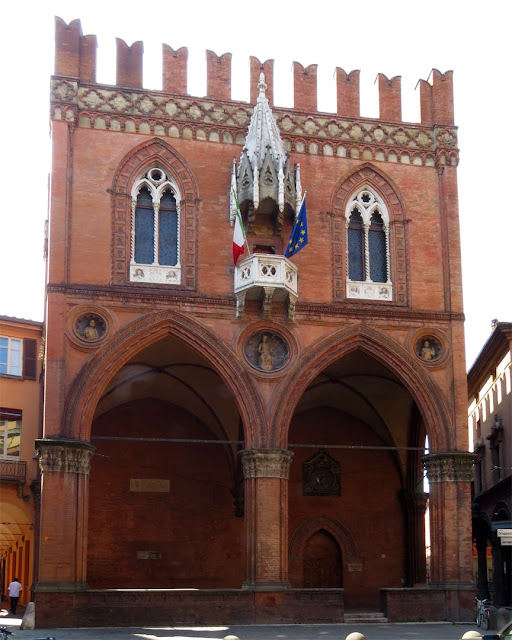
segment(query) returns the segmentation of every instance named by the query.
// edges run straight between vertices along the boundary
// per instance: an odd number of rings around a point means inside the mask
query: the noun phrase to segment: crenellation
[[[96,66],[97,44],[97,39],[96,35],[80,36],[79,51],[79,79],[84,82],[91,83],[96,83]]]
[[[217,56],[212,50],[206,50],[207,68],[207,97],[210,98],[224,100],[231,100],[231,61],[232,57],[231,53],[226,53],[221,56]]]
[[[188,50],[185,46],[175,51],[168,45],[162,44],[163,66],[163,84],[162,82],[163,91],[169,93],[175,93],[185,95],[187,94],[187,72]]]
[[[336,67],[337,113],[340,116],[360,118],[360,70],[354,70],[347,74],[342,68]]]
[[[209,132],[212,121],[232,129],[246,126],[239,117],[248,118],[253,110],[233,104],[233,110],[222,103],[231,101],[231,52],[219,56],[211,50],[206,51],[207,77],[207,100],[220,101],[212,108],[183,102],[168,100],[166,93],[187,97],[188,50],[185,46],[175,50],[166,44],[162,45],[163,71],[162,91],[151,91],[141,96],[131,93],[143,88],[143,44],[140,40],[129,47],[122,39],[117,39],[117,69],[116,86],[111,88],[96,84],[96,63],[97,41],[94,35],[83,36],[79,19],[66,25],[62,19],[56,17],[56,40],[55,75],[66,78],[55,85],[54,103],[75,103],[78,92],[86,104],[82,106],[78,98],[79,109],[122,113],[128,109],[130,114],[186,121],[192,116],[190,134],[200,140],[203,136],[225,142],[239,139],[239,130]],[[340,67],[336,68],[337,113],[334,120],[323,122],[320,114],[304,117],[296,112],[317,112],[317,64],[306,66],[293,62],[294,91],[294,109],[280,109],[274,113],[284,133],[313,138],[341,139],[354,141],[346,149],[340,145],[318,146],[318,140],[287,142],[290,147],[302,152],[339,155],[346,153],[351,157],[367,157],[370,152],[361,146],[364,142],[383,145],[383,150],[373,150],[373,158],[394,162],[411,162],[415,165],[426,161],[424,153],[409,158],[388,149],[397,145],[417,147],[426,152],[434,137],[439,137],[438,146],[456,146],[453,103],[453,71],[442,73],[434,68],[428,80],[419,80],[422,132],[411,129],[411,124],[403,125],[409,134],[383,122],[402,124],[401,95],[401,76],[388,79],[382,72],[377,75],[379,94],[379,120],[360,117],[360,70],[353,70],[349,73]],[[269,104],[274,107],[274,59],[261,61],[256,57],[250,56],[250,104],[256,103],[259,74],[264,72]],[[177,136],[177,130],[164,122],[156,125],[152,119],[150,124],[116,122],[113,126],[142,132],[148,129],[159,135]],[[69,108],[54,104],[53,112],[56,118],[69,120]],[[451,151],[444,161],[450,164],[458,162]],[[91,126],[102,126],[96,115],[90,117]],[[201,120],[204,131],[199,133],[193,125]],[[81,111],[76,118],[85,123],[86,115]],[[82,91],[86,84],[95,86]],[[180,126],[180,136],[186,133]]]
[[[260,74],[262,71],[265,76],[265,81],[267,85],[266,96],[269,102],[270,106],[274,106],[274,59],[269,59],[262,63],[258,58],[251,56],[250,59],[250,103],[255,105],[259,92],[258,85]]]
[[[68,26],[61,18],[57,17],[55,19],[55,75],[69,76],[75,78],[79,78],[80,50],[80,42],[82,35],[81,23],[79,19],[73,20]]]
[[[434,68],[431,73],[432,81],[434,124],[439,125],[454,125],[453,84],[453,71],[447,71],[444,74]]]
[[[426,126],[432,126],[434,123],[433,96],[432,91],[432,85],[427,81],[422,79],[418,81],[417,86],[420,90],[420,103],[421,123]]]
[[[312,64],[305,68],[298,62],[293,62],[294,84],[294,108],[306,111],[317,111],[317,69],[318,65]]]
[[[123,39],[116,38],[117,63],[116,68],[116,84],[121,87],[134,88],[142,88],[143,74],[143,41],[138,41],[129,46]]]
[[[379,91],[379,116],[381,120],[402,122],[401,103],[401,76],[396,76],[389,80],[384,74],[380,73],[377,75]]]

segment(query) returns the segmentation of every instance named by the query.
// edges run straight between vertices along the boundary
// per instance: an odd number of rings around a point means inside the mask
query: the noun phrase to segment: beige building
[[[469,413],[469,428],[473,441],[475,455],[473,515],[473,534],[476,547],[475,575],[479,598],[490,598],[496,606],[511,606],[512,564],[512,546],[507,545],[505,538],[499,535],[499,529],[512,529],[512,384],[511,379],[512,323],[494,321],[493,332],[468,373]]]
[[[0,541],[0,588],[3,597],[7,596],[7,585],[17,576],[23,587],[20,604],[25,605],[30,599],[30,590],[33,582],[36,522],[39,491],[38,466],[34,453],[34,441],[39,436],[41,408],[40,377],[42,364],[38,356],[41,350],[42,323],[0,315]]]

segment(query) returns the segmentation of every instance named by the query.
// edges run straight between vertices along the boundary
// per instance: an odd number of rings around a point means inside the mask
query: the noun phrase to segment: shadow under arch
[[[244,426],[245,447],[249,448],[261,446],[261,436],[263,432],[264,410],[259,394],[250,377],[229,348],[214,334],[191,318],[175,311],[167,310],[140,317],[119,331],[85,363],[75,378],[67,398],[61,429],[61,436],[86,441],[90,440],[92,421],[96,407],[108,383],[119,369],[136,354],[148,346],[168,336],[173,336],[181,340],[210,363],[232,393]],[[251,425],[250,432],[247,425]]]
[[[302,356],[278,390],[270,421],[272,443],[276,447],[287,449],[289,428],[298,400],[304,393],[311,382],[330,364],[356,350],[365,352],[393,372],[412,396],[424,420],[431,451],[446,451],[455,450],[455,443],[450,435],[450,422],[449,412],[444,396],[423,369],[420,363],[415,362],[405,349],[387,336],[365,325],[336,332],[313,345]]]
[[[348,562],[353,562],[357,561],[358,555],[355,543],[349,532],[338,522],[325,514],[321,514],[301,524],[296,530],[291,538],[289,546],[289,555],[290,559],[303,557],[306,543],[317,532],[324,530],[331,534],[338,544]]]

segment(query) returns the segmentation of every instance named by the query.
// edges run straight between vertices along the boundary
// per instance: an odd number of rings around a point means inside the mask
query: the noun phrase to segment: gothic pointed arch
[[[384,334],[372,328],[363,325],[338,331],[321,340],[304,353],[278,391],[274,408],[270,421],[272,446],[286,448],[289,428],[298,400],[306,390],[309,384],[330,364],[354,351],[359,350],[366,353],[385,366],[397,377],[412,396],[424,421],[432,452],[456,450],[450,414],[445,398],[426,372],[402,346]]]
[[[356,544],[353,538],[344,526],[334,519],[324,514],[321,514],[308,520],[298,527],[292,535],[290,540],[289,549],[289,554],[290,558],[302,557],[304,554],[304,549],[307,542],[313,535],[319,531],[324,530],[331,534],[337,542],[342,550],[344,556],[348,562],[352,562],[356,561],[358,557]]]
[[[183,266],[178,281],[174,270],[164,271],[152,280],[152,284],[174,284],[173,290],[195,290],[197,282],[197,225],[199,196],[195,178],[187,162],[172,146],[160,139],[153,139],[130,150],[121,161],[114,175],[111,192],[112,243],[111,247],[112,265],[111,279],[113,284],[127,284],[132,280],[129,286],[140,286],[151,280],[137,282],[137,276],[130,277],[130,263],[134,252],[132,227],[134,222],[135,211],[132,207],[132,189],[136,181],[140,181],[152,170],[161,170],[170,184],[174,185],[175,194],[179,200],[179,223],[177,244],[181,249],[181,256],[177,260]]]
[[[259,393],[245,369],[241,366],[231,350],[214,334],[189,316],[170,310],[166,310],[139,318],[120,330],[87,361],[77,375],[68,395],[61,427],[61,436],[86,441],[90,439],[92,421],[96,407],[107,385],[118,370],[136,354],[148,346],[168,336],[174,336],[202,356],[215,370],[232,393],[244,427],[246,448],[261,446],[261,435],[263,431],[264,410]]]
[[[403,198],[393,181],[384,173],[369,163],[365,163],[341,178],[334,191],[331,203],[332,216],[332,252],[334,268],[333,289],[333,301],[342,301],[348,298],[371,300],[403,306],[409,306],[410,296],[408,278],[408,256],[407,223]],[[358,195],[367,191],[380,204],[383,221],[387,236],[385,241],[388,264],[384,267],[385,277],[379,277],[373,282],[370,275],[370,256],[367,257],[367,270],[358,286],[356,282],[351,283],[349,268],[348,226],[350,222],[347,211],[351,201],[356,201]],[[361,252],[364,272],[364,242]],[[367,241],[366,251],[370,252]]]

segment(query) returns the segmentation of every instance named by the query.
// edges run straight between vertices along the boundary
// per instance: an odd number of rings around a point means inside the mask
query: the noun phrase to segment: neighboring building
[[[473,533],[477,554],[475,571],[477,578],[477,589],[479,598],[491,598],[495,606],[512,606],[512,546],[503,538],[498,535],[498,529],[509,529],[512,536],[512,388],[511,383],[512,323],[494,322],[493,332],[468,373],[469,413],[469,429],[473,440],[475,456],[473,502]]]
[[[95,79],[96,37],[82,35],[79,20],[67,25],[57,18],[56,68],[51,87],[53,158],[50,199],[44,435],[37,443],[43,476],[39,576],[35,589],[38,625],[294,621],[343,621],[353,611],[380,611],[390,619],[472,619],[473,613],[470,494],[473,455],[469,453],[456,173],[458,160],[457,131],[453,121],[452,73],[432,72],[432,83],[419,81],[423,122],[409,125],[401,120],[400,78],[379,77],[380,119],[359,117],[359,72],[337,69],[338,114],[317,112],[316,67],[294,64],[294,109],[273,105],[273,62],[251,59],[251,104],[231,100],[231,56],[207,52],[207,97],[186,95],[187,50],[163,48],[163,92],[142,89],[142,42],[129,46],[117,40],[117,86],[98,85]],[[251,249],[232,266],[237,198]],[[293,249],[310,244],[290,259],[283,257],[306,190],[307,217]],[[424,463],[430,480],[430,582],[426,584]],[[432,448],[423,463],[425,437]]]
[[[25,605],[31,598],[31,589],[34,579],[35,532],[37,528],[37,511],[39,499],[39,483],[38,466],[35,454],[35,441],[41,434],[41,394],[40,389],[41,361],[38,357],[41,349],[42,323],[12,317],[0,316],[0,588],[3,596],[7,596],[6,586],[17,576],[23,587],[19,603]]]

